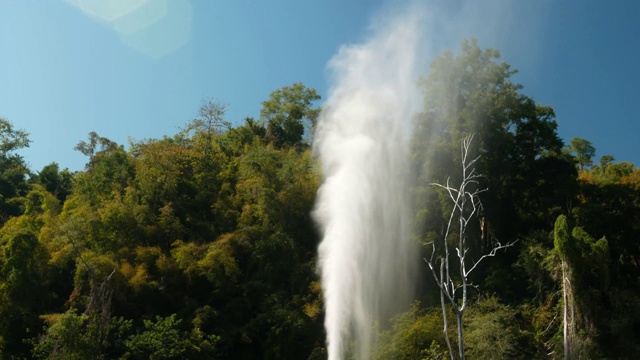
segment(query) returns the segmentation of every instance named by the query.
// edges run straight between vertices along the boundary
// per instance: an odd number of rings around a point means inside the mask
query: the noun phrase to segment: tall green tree
[[[24,196],[28,190],[27,177],[29,171],[22,157],[14,152],[29,146],[28,133],[23,130],[16,129],[10,121],[0,118],[0,224],[6,222],[10,217],[19,215],[22,211],[20,203],[16,201],[17,197]]]
[[[116,193],[123,194],[125,189],[134,176],[134,170],[130,155],[125,151],[123,146],[116,143],[107,138],[99,136],[96,132],[90,132],[88,141],[80,141],[74,148],[90,158],[85,166],[85,171],[76,175],[76,186],[75,190],[91,201],[94,205],[103,199],[110,198]]]
[[[0,235],[0,300],[0,345],[0,358],[12,358],[12,356],[23,356],[27,345],[21,340],[27,338],[29,332],[38,330],[40,323],[38,315],[48,300],[46,288],[47,276],[47,253],[34,234],[17,224],[9,229],[3,228]]]
[[[11,153],[15,151],[29,146],[30,141],[28,138],[28,133],[23,130],[18,129],[14,128],[13,124],[9,121],[4,119],[0,119],[0,156],[4,158],[12,155]]]
[[[306,127],[309,132],[314,125],[316,119],[321,109],[313,107],[314,102],[320,99],[315,89],[307,88],[301,83],[295,83],[290,86],[286,86],[271,93],[268,100],[264,101],[260,114],[261,120],[266,123],[266,138],[268,142],[272,143],[277,147],[289,146],[298,144],[302,142]]]
[[[63,201],[70,195],[72,186],[73,174],[67,169],[60,170],[59,166],[55,161],[49,164],[44,166],[41,171],[31,177],[32,182],[41,184],[44,188],[60,200]]]
[[[575,179],[576,171],[571,158],[563,154],[563,141],[558,137],[554,110],[550,107],[537,104],[532,98],[522,93],[522,86],[510,80],[518,72],[506,63],[499,61],[500,55],[496,49],[481,49],[474,39],[462,41],[460,55],[447,50],[433,61],[429,75],[420,81],[424,96],[424,111],[415,121],[412,156],[421,187],[432,182],[444,183],[460,161],[459,145],[463,138],[472,133],[476,134],[478,149],[476,155],[483,155],[477,166],[478,172],[487,175],[481,181],[490,191],[481,196],[484,206],[485,240],[490,241],[493,237],[503,240],[513,239],[534,226],[546,225],[549,229],[558,213],[575,192]],[[433,203],[433,201],[418,198],[421,204]]]
[[[575,137],[570,140],[570,147],[571,151],[575,154],[576,159],[581,170],[585,169],[586,167],[590,167],[593,163],[593,158],[595,155],[596,150],[588,140],[579,137]]]

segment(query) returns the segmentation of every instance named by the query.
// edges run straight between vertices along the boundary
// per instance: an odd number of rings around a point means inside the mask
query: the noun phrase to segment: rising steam
[[[375,355],[376,329],[386,324],[387,316],[409,302],[415,285],[414,268],[416,251],[410,247],[408,232],[410,220],[407,180],[407,141],[410,119],[418,108],[419,99],[417,86],[416,55],[419,38],[419,17],[415,13],[384,22],[365,44],[342,47],[329,64],[333,77],[333,83],[315,134],[314,149],[321,162],[324,181],[319,191],[314,216],[322,231],[323,238],[319,248],[319,259],[326,312],[325,325],[330,360],[342,359],[346,352],[353,352],[358,359],[370,359]]]

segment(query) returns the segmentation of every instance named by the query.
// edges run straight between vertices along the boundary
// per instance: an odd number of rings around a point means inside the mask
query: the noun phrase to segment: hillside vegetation
[[[0,359],[326,359],[321,286],[316,270],[316,253],[320,237],[310,215],[321,179],[310,145],[314,126],[319,114],[317,92],[299,83],[274,91],[263,104],[260,119],[248,118],[234,127],[224,117],[224,104],[205,100],[199,118],[187,123],[178,134],[132,142],[126,147],[94,133],[75,147],[87,157],[85,170],[73,173],[53,163],[36,172],[15,152],[29,144],[28,134],[2,119],[0,126]],[[567,145],[559,138],[553,107],[538,104],[510,79],[516,72],[500,60],[497,50],[479,48],[474,41],[464,41],[460,53],[445,52],[435,60],[428,75],[418,82],[424,96],[424,111],[414,119],[410,153],[415,182],[412,188],[415,242],[426,243],[443,237],[451,204],[446,193],[428,184],[460,181],[460,141],[467,135],[476,134],[472,150],[485,192],[480,195],[482,210],[469,225],[470,256],[477,258],[497,243],[517,242],[478,267],[471,277],[470,305],[464,321],[466,350],[469,358],[562,358],[567,347],[571,358],[635,358],[640,352],[640,168],[604,155],[594,164],[595,150],[586,139],[575,138]],[[380,326],[379,359],[448,359],[443,333],[439,293],[425,263],[423,283],[415,306]]]

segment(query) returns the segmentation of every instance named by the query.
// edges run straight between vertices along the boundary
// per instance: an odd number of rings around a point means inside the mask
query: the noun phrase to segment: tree
[[[480,157],[471,160],[469,150],[473,136],[468,136],[463,140],[461,147],[462,179],[458,187],[451,186],[448,178],[446,185],[434,183],[433,185],[445,190],[453,205],[453,209],[451,210],[444,235],[438,244],[434,241],[426,245],[431,245],[431,252],[430,257],[425,259],[440,290],[440,295],[444,326],[443,331],[451,359],[453,360],[453,352],[448,336],[447,303],[451,306],[456,316],[457,322],[458,350],[461,360],[465,360],[465,354],[462,319],[468,305],[468,287],[475,287],[469,280],[469,276],[485,258],[495,256],[498,250],[510,247],[513,243],[502,244],[498,241],[489,252],[479,257],[479,259],[468,263],[470,246],[467,236],[467,227],[483,208],[478,195],[486,190],[478,187],[479,183],[477,179],[483,176],[476,173],[474,166]],[[459,264],[458,272],[454,272],[454,262],[450,256],[450,236],[455,234],[457,229],[457,239],[453,246],[455,250]],[[458,291],[463,292],[459,298]],[[457,227],[454,223],[457,218]]]
[[[0,157],[5,158],[11,155],[10,153],[14,151],[18,150],[22,148],[29,147],[30,140],[28,138],[28,133],[23,130],[15,129],[10,121],[0,118]]]
[[[489,242],[494,238],[518,238],[535,228],[552,226],[552,222],[576,191],[576,169],[572,158],[562,152],[564,145],[558,134],[553,107],[538,104],[520,91],[523,87],[510,79],[517,73],[509,64],[499,61],[500,53],[494,49],[480,49],[475,39],[462,41],[460,55],[446,50],[433,61],[429,75],[419,81],[424,95],[424,109],[422,114],[415,118],[412,151],[413,163],[419,176],[419,190],[418,205],[428,209],[431,218],[438,218],[437,203],[425,188],[433,181],[443,183],[460,162],[459,143],[469,134],[475,134],[478,154],[482,155],[477,164],[478,171],[487,176],[478,180],[493,191],[480,194],[483,204],[484,240]]]
[[[585,180],[602,185],[608,185],[619,184],[622,182],[633,183],[633,174],[637,171],[633,163],[625,161],[614,163],[614,157],[610,155],[603,155],[598,164],[592,167],[590,172],[585,172],[581,173],[581,180]]]
[[[560,215],[556,221],[554,229],[554,247],[559,254],[561,261],[562,279],[561,279],[563,298],[563,338],[564,360],[568,359],[571,354],[570,338],[575,332],[574,328],[575,324],[575,317],[573,309],[573,293],[567,267],[567,257],[570,256],[571,250],[569,227],[568,226],[566,216]]]
[[[21,341],[32,330],[37,330],[40,325],[38,314],[45,305],[47,292],[46,288],[47,282],[47,261],[48,255],[34,234],[24,228],[24,222],[12,221],[19,218],[14,218],[5,225],[0,231],[0,357],[7,358],[24,355],[24,345]],[[9,345],[4,349],[3,342]]]
[[[44,166],[42,170],[35,175],[31,177],[31,181],[41,184],[43,187],[61,201],[64,201],[71,192],[73,174],[67,169],[60,171],[59,166],[56,162],[51,162],[53,163]]]
[[[592,352],[593,345],[597,345],[605,358],[623,358],[640,353],[638,334],[633,329],[638,328],[640,321],[639,301],[640,285],[637,275],[640,270],[640,248],[637,241],[640,236],[640,192],[639,171],[630,163],[622,162],[614,163],[613,156],[603,156],[599,163],[587,171],[581,172],[580,181],[580,192],[570,214],[575,226],[572,232],[573,242],[577,249],[575,258],[576,262],[571,269],[580,328],[577,330],[590,336],[592,344],[586,344],[587,350]],[[585,231],[575,230],[579,227]]]
[[[90,162],[87,165],[88,169],[92,164],[93,166],[94,156],[98,153],[103,152],[107,152],[115,150],[120,146],[116,143],[107,138],[99,136],[96,132],[93,131],[89,133],[89,138],[88,142],[82,141],[78,142],[74,148],[74,150],[80,151],[81,153],[90,158]]]
[[[213,98],[208,98],[203,101],[199,110],[199,117],[190,121],[180,134],[184,139],[191,138],[196,143],[196,147],[203,149],[204,158],[211,150],[214,136],[222,134],[231,129],[233,125],[228,121],[224,120],[227,104],[220,102]]]
[[[564,359],[591,357],[600,357],[600,349],[596,343],[597,333],[593,326],[599,321],[598,315],[603,305],[598,302],[610,284],[609,267],[609,244],[605,236],[597,241],[580,226],[570,226],[568,218],[564,215],[560,215],[556,221],[554,229],[554,249],[556,262],[559,257],[561,264],[561,275],[563,326],[563,339]]]
[[[39,338],[34,344],[33,356],[37,358],[50,360],[61,359],[79,360],[99,356],[95,351],[95,345],[90,337],[86,334],[86,324],[88,321],[88,316],[83,314],[79,315],[73,308],[68,311],[55,317],[49,316],[50,325],[46,329],[46,333]]]
[[[615,159],[612,155],[603,155],[600,160],[599,165],[602,171],[606,170],[607,167],[611,164],[612,164]]]
[[[96,132],[90,132],[88,142],[80,141],[74,148],[90,158],[85,166],[86,170],[77,174],[75,184],[74,193],[78,193],[90,199],[92,203],[96,203],[103,199],[112,197],[115,193],[124,194],[125,189],[133,178],[135,170],[133,166],[131,156],[125,151],[123,146],[116,143],[107,138],[99,136]]]
[[[469,357],[473,359],[513,359],[518,355],[517,348],[517,341],[518,331],[511,326],[516,320],[516,311],[510,307],[499,303],[495,297],[484,297],[476,302],[469,310],[467,317],[467,324],[465,344],[466,344]]]
[[[144,320],[144,331],[131,336],[126,342],[127,347],[130,351],[125,358],[150,359],[188,359],[190,353],[198,352],[200,350],[194,342],[189,338],[188,333],[181,331],[179,327],[183,320],[177,318],[177,314],[173,314],[165,319],[157,315],[155,321]]]
[[[585,170],[585,167],[589,167],[593,164],[593,160],[592,160],[595,155],[596,150],[588,140],[579,137],[575,137],[570,140],[570,150],[574,153],[579,165],[581,170]]]
[[[6,222],[10,217],[20,215],[22,211],[20,205],[15,198],[25,195],[28,190],[28,185],[26,179],[29,171],[22,157],[14,152],[18,150],[29,146],[28,132],[13,128],[12,123],[7,120],[0,118],[0,224]]]
[[[212,98],[205,99],[199,110],[200,118],[193,123],[210,135],[213,134],[220,134],[230,129],[231,127],[231,123],[224,120],[224,115],[226,111],[227,104],[221,103]]]
[[[439,347],[446,345],[442,342],[441,329],[441,317],[437,308],[425,309],[417,302],[412,305],[410,310],[394,317],[391,322],[392,326],[391,329],[384,331],[381,335],[378,347],[377,359],[381,360],[396,359],[402,359],[445,360],[450,355]]]
[[[266,124],[266,140],[277,147],[290,146],[298,144],[302,141],[305,130],[305,124],[304,120],[308,121],[307,126],[312,128],[321,109],[312,107],[313,103],[321,98],[314,89],[307,88],[301,83],[295,83],[290,86],[286,86],[271,93],[268,100],[263,102],[260,117]]]

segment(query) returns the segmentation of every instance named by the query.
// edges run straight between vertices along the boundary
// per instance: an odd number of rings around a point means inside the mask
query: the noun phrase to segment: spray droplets
[[[323,232],[323,239],[319,247],[319,258],[326,311],[325,323],[329,360],[342,359],[349,346],[358,359],[370,359],[375,352],[376,336],[374,328],[409,301],[414,285],[413,265],[415,252],[411,251],[408,234],[409,204],[407,196],[407,129],[411,117],[417,108],[419,96],[415,83],[416,76],[415,61],[418,42],[418,20],[416,16],[404,16],[388,23],[365,44],[343,47],[330,63],[334,83],[319,122],[315,138],[314,149],[322,164],[324,181],[319,191],[314,215]]]

